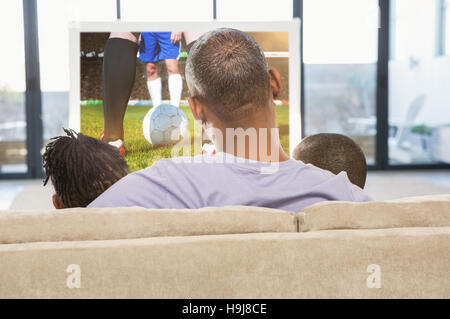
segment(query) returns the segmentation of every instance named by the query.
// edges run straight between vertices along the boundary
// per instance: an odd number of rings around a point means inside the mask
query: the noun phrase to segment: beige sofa
[[[60,211],[0,211],[0,298],[348,298],[450,298],[450,195],[431,196],[367,203],[328,202],[316,204],[297,213],[254,207],[237,207],[207,208],[196,210],[157,210],[138,208],[90,209],[71,209]]]

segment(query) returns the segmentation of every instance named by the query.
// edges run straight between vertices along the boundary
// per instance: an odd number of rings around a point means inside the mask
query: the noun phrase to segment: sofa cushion
[[[240,299],[267,298],[450,298],[449,253],[450,227],[430,228],[426,227],[371,230],[334,230],[300,233],[277,233],[214,235],[181,237],[159,237],[123,240],[68,242],[48,242],[0,245],[0,298],[180,298],[185,299],[208,298],[236,298]],[[79,266],[81,289],[68,289],[67,282],[72,276],[73,264]],[[375,269],[368,266],[379,266],[381,289],[368,289],[367,283]],[[193,314],[192,318],[209,318]],[[238,315],[233,318],[248,318]]]
[[[273,232],[297,232],[297,223],[295,213],[266,208],[239,206],[228,206],[226,207],[208,207],[196,210],[186,209],[182,210],[168,209],[159,210],[136,207],[114,208],[76,208],[60,210],[36,211],[0,211],[0,244],[48,241],[71,241],[121,239],[140,238],[160,236],[182,236],[216,234],[223,234]]]
[[[299,232],[330,229],[372,229],[406,227],[439,227],[450,226],[450,194],[435,195],[416,197],[411,197],[395,200],[377,201],[360,203],[346,202],[323,202],[317,203],[304,209],[300,212],[298,217],[299,227]]]

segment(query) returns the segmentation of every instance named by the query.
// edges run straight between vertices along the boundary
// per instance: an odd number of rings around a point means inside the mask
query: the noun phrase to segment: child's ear
[[[55,208],[58,209],[63,209],[65,208],[63,203],[62,202],[61,198],[56,194],[55,193],[52,197],[52,201]]]

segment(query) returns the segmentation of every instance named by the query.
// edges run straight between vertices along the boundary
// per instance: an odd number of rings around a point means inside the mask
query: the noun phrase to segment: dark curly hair
[[[60,136],[52,138],[46,146],[43,156],[43,165],[46,176],[44,180],[44,186],[51,180],[56,193],[60,198],[63,204],[66,208],[75,207],[85,207],[117,181],[129,173],[129,171],[124,159],[117,148],[99,140],[76,132],[70,129],[64,129],[66,136]]]

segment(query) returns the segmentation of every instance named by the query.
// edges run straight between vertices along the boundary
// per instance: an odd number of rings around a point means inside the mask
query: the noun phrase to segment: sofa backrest
[[[320,202],[304,209],[298,214],[299,232],[336,229],[375,229],[409,227],[443,227],[450,226],[450,194],[446,195],[437,195],[414,197],[393,200],[366,202],[361,203],[351,202]]]
[[[148,209],[137,207],[113,208],[77,208],[60,210],[38,211],[0,211],[0,244],[52,241],[108,240],[168,236],[185,236],[217,234],[261,233],[268,232],[297,232],[297,221],[294,213],[275,209],[241,206],[228,206],[223,208],[209,207],[195,210],[191,209],[178,210],[170,209]]]
[[[88,209],[82,208],[42,211],[0,211],[0,244],[53,241],[111,240],[165,236],[185,236],[219,234],[259,233],[270,232],[288,232],[339,229],[373,229],[407,227],[441,227],[450,226],[450,195],[435,195],[384,201],[378,201],[362,203],[340,202],[321,202],[304,209],[297,214],[290,212],[265,208],[242,206],[210,207],[195,210],[189,209],[180,210],[166,209],[161,210],[136,207],[114,208],[96,208]]]

